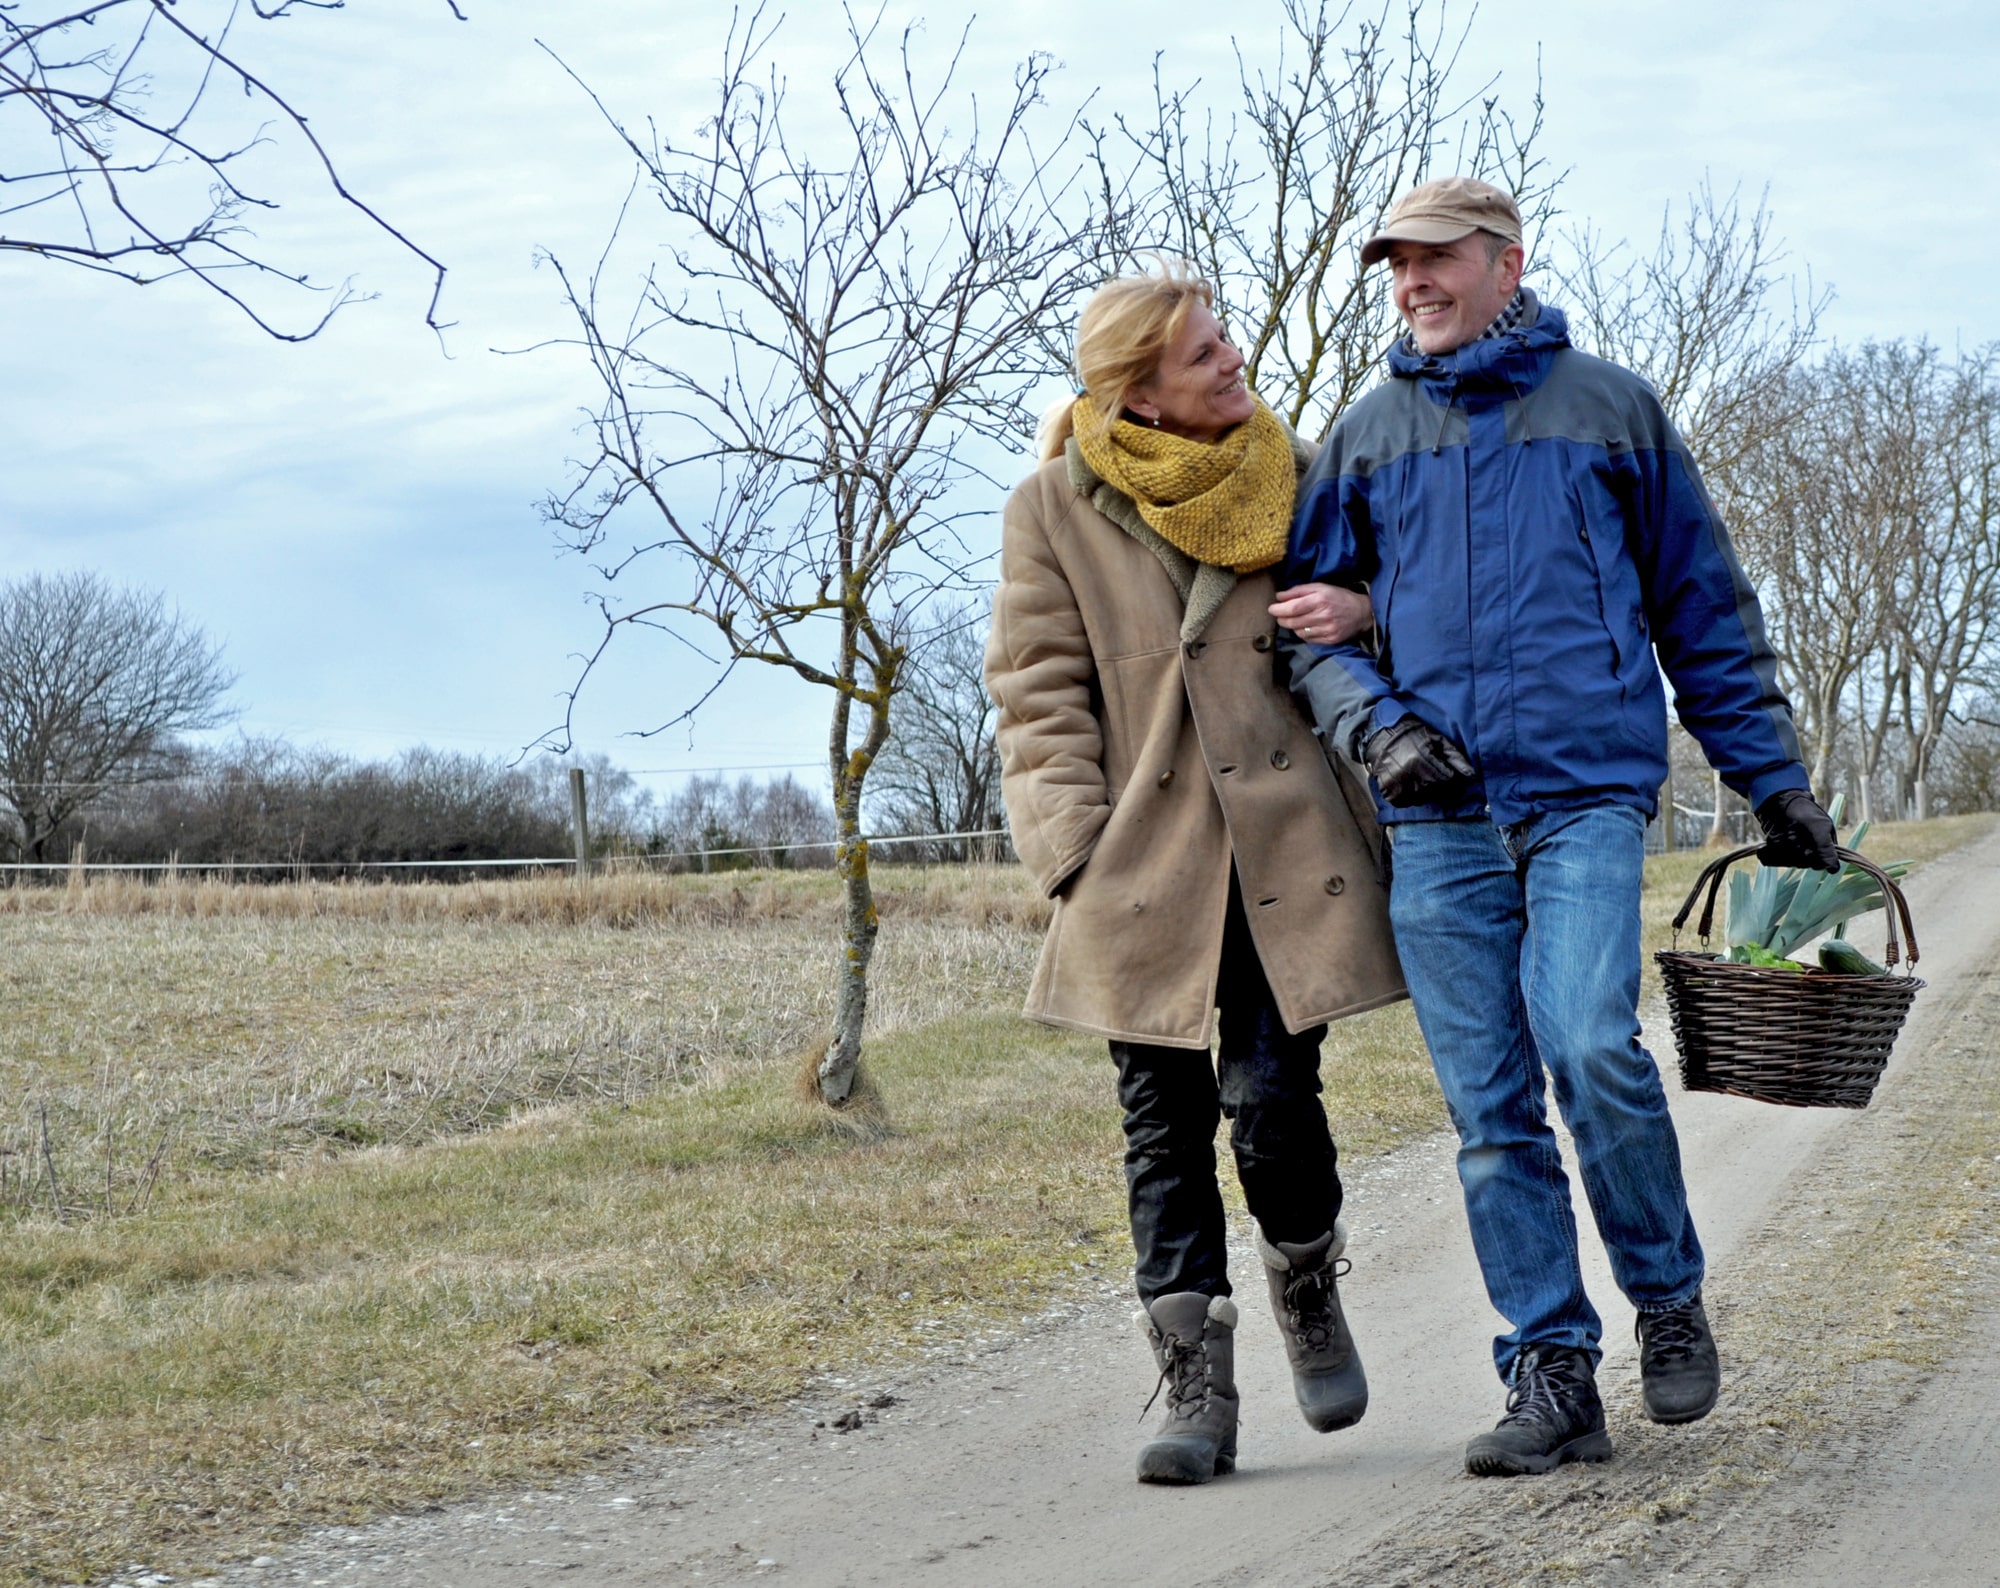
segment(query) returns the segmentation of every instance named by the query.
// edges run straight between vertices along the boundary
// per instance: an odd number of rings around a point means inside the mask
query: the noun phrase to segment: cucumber
[[[1834,938],[1820,944],[1818,955],[1821,967],[1826,970],[1843,974],[1881,976],[1888,974],[1885,967],[1869,959],[1845,940]]]

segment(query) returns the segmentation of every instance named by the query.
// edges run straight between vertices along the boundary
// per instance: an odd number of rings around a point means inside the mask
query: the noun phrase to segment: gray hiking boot
[[[1658,1424],[1688,1423],[1705,1416],[1715,1405],[1720,1389],[1719,1354],[1705,1315],[1700,1293],[1681,1306],[1660,1312],[1640,1312],[1636,1322],[1642,1380],[1642,1403],[1645,1416]]]
[[[1603,1462],[1613,1453],[1589,1355],[1577,1348],[1548,1345],[1525,1347],[1518,1356],[1506,1412],[1493,1431],[1476,1437],[1467,1445],[1465,1469],[1476,1477],[1544,1473],[1568,1461]]]
[[[1154,1396],[1166,1391],[1165,1415],[1153,1438],[1142,1448],[1138,1460],[1139,1481],[1168,1484],[1197,1484],[1234,1470],[1239,1402],[1233,1374],[1233,1335],[1239,1312],[1232,1299],[1182,1291],[1158,1297],[1137,1317],[1152,1349],[1161,1374]]]
[[[1278,1323],[1292,1370],[1296,1398],[1307,1423],[1318,1431],[1329,1432],[1356,1424],[1367,1410],[1368,1388],[1363,1367],[1343,1313],[1336,1280],[1346,1270],[1344,1225],[1337,1220],[1334,1230],[1308,1243],[1270,1242],[1258,1231],[1256,1245],[1266,1269],[1274,1317]]]

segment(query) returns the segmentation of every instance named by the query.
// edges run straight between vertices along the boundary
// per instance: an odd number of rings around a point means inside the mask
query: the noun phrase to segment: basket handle
[[[1885,965],[1893,969],[1901,957],[1898,929],[1900,923],[1902,941],[1908,943],[1908,964],[1914,968],[1919,959],[1919,949],[1906,899],[1897,884],[1875,862],[1855,851],[1840,846],[1836,852],[1843,863],[1852,865],[1871,876],[1882,890],[1887,934]],[[1698,936],[1704,944],[1709,942],[1721,880],[1728,867],[1735,862],[1761,853],[1762,844],[1740,848],[1722,855],[1710,863],[1695,880],[1687,898],[1671,925],[1677,938],[1706,886],[1706,895],[1697,929]]]

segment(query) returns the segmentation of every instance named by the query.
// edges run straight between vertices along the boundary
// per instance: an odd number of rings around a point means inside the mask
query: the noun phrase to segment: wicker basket
[[[1844,975],[1813,969],[1801,972],[1731,963],[1711,952],[1659,951],[1655,957],[1662,972],[1684,1084],[1690,1090],[1722,1092],[1780,1104],[1865,1108],[1922,980],[1893,973],[1900,957],[1899,930],[1913,968],[1919,953],[1906,901],[1894,882],[1872,862],[1844,847],[1839,857],[1874,877],[1882,889],[1887,927],[1886,976]],[[1709,940],[1721,878],[1730,864],[1759,852],[1755,845],[1719,857],[1702,872],[1673,923],[1675,942],[1706,885],[1707,894],[1697,931],[1704,945]]]

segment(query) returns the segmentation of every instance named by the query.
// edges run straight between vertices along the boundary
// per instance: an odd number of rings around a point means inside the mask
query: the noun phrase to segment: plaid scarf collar
[[[1491,324],[1475,340],[1498,340],[1516,330],[1528,316],[1534,301],[1525,286],[1519,287]],[[1413,332],[1406,332],[1398,340],[1397,345],[1406,356],[1414,360],[1424,356],[1419,349]]]
[[[1528,305],[1525,289],[1518,287],[1515,292],[1497,317],[1481,334],[1480,339],[1497,339],[1505,336],[1517,327],[1526,316]]]

